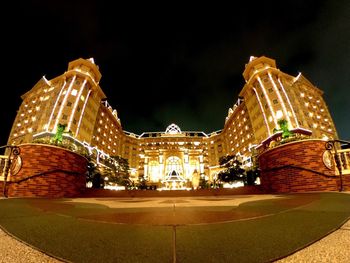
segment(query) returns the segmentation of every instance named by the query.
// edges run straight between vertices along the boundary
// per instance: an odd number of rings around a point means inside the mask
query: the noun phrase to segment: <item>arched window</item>
[[[181,133],[181,129],[177,125],[173,123],[174,124],[169,125],[166,129],[165,133],[172,134],[179,134]]]
[[[150,161],[148,165],[149,167],[149,175],[150,181],[154,182],[158,182],[161,178],[160,170],[159,167],[159,163],[156,161]]]
[[[180,158],[179,158],[175,156],[172,156],[168,158],[166,162],[166,174],[168,174],[173,171],[175,171],[179,174],[183,174],[181,161]]]

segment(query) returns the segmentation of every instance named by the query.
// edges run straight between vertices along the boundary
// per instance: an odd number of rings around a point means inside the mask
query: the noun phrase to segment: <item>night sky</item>
[[[103,1],[46,1],[18,1],[4,9],[1,19],[2,30],[2,78],[1,122],[0,145],[5,145],[17,110],[21,103],[20,95],[31,89],[43,75],[50,79],[62,74],[66,71],[69,62],[76,59],[93,57],[102,74],[100,85],[107,96],[107,100],[118,112],[124,130],[139,134],[145,131],[164,131],[169,124],[175,122],[183,130],[196,130],[211,132],[223,128],[227,110],[237,101],[237,95],[244,85],[243,70],[251,55],[256,56],[264,55],[275,59],[278,67],[283,71],[295,77],[300,71],[316,86],[322,90],[341,139],[350,140],[349,108],[350,94],[350,2],[345,0],[291,1],[244,1],[239,4],[234,1],[228,6],[203,5],[200,1],[197,6],[188,4],[180,6],[178,2],[167,2],[168,6],[133,3],[129,6]]]

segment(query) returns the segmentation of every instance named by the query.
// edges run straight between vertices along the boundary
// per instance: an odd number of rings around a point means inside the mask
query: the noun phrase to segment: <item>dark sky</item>
[[[340,138],[350,140],[349,110],[350,88],[350,2],[345,0],[291,1],[246,1],[238,5],[235,0],[227,6],[204,5],[200,2],[197,6],[188,4],[180,6],[178,2],[167,2],[167,6],[132,3],[128,6],[99,0],[93,1],[12,1],[15,5],[2,10],[1,22],[3,71],[1,87],[3,94],[1,104],[1,124],[0,144],[5,145],[18,108],[21,103],[20,95],[31,89],[44,74],[48,80],[64,73],[70,61],[80,58],[94,58],[102,74],[100,85],[107,96],[110,104],[117,110],[124,129],[139,134],[145,131],[164,131],[167,125],[174,122],[183,130],[200,130],[207,132],[222,129],[228,108],[236,102],[238,94],[244,84],[242,72],[251,55],[258,56],[264,55],[276,59],[277,65],[283,72],[296,76],[300,71],[315,85],[324,91],[324,96],[336,125]]]

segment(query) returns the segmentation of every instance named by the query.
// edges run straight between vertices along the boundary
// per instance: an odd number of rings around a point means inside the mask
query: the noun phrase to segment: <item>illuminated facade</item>
[[[273,129],[278,127],[278,119],[287,119],[290,130],[300,130],[311,131],[314,138],[337,138],[336,130],[330,114],[322,96],[323,92],[314,86],[301,74],[295,77],[282,72],[278,69],[273,59],[262,56],[258,58],[251,57],[242,74],[246,82],[240,93],[237,101],[229,110],[222,130],[209,134],[199,131],[183,131],[175,124],[169,125],[165,132],[147,132],[137,135],[123,130],[117,112],[108,103],[99,83],[101,76],[99,69],[92,59],[78,59],[69,63],[67,72],[49,81],[44,77],[29,91],[22,96],[23,101],[19,109],[9,137],[8,144],[19,144],[32,141],[34,137],[44,133],[55,133],[57,124],[65,124],[72,133],[73,138],[110,156],[119,156],[128,159],[133,177],[143,176],[148,182],[171,188],[197,187],[201,176],[206,176],[210,181],[219,169],[218,162],[220,157],[229,154],[239,154],[248,161],[254,148],[273,135]]]

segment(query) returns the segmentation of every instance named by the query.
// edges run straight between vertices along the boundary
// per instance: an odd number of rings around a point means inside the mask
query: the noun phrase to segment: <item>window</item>
[[[67,105],[69,108],[72,104],[72,102],[68,101],[67,104]]]
[[[273,102],[274,104],[278,104],[278,100],[276,99],[274,99]]]
[[[182,174],[182,167],[181,162],[179,158],[175,156],[172,156],[168,158],[166,162],[166,173],[168,174],[173,171],[175,171],[180,174]]]

